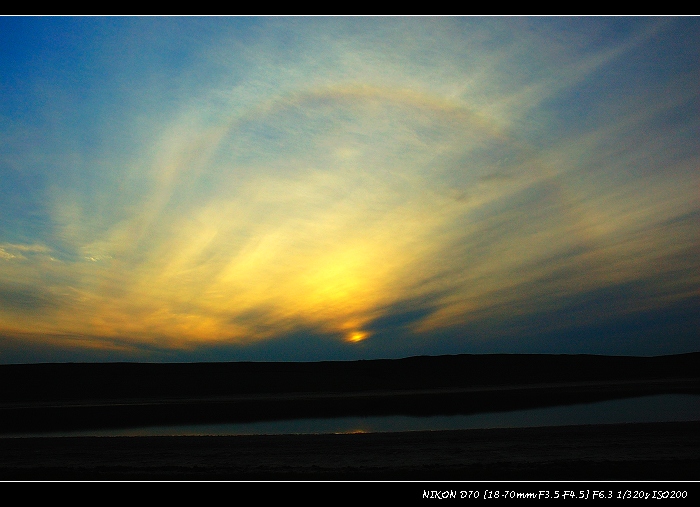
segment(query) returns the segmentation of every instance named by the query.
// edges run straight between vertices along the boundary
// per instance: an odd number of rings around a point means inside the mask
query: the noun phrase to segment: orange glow
[[[353,331],[347,336],[346,341],[351,342],[359,342],[365,340],[371,335],[367,332],[363,331]]]

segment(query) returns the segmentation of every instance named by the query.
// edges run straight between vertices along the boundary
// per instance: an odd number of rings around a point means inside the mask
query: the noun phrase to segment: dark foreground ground
[[[698,480],[700,476],[700,422],[474,430],[330,435],[291,435],[204,437],[126,437],[0,438],[0,480],[362,480],[645,480]]]

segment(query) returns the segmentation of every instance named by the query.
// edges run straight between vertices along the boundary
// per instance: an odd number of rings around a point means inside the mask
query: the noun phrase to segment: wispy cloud
[[[96,88],[50,85],[51,107],[26,114],[16,111],[21,91],[3,100],[1,113],[14,119],[2,132],[13,156],[1,158],[0,172],[26,185],[0,190],[14,202],[42,203],[30,213],[17,203],[0,222],[0,334],[33,338],[74,336],[65,347],[124,347],[189,350],[200,345],[253,343],[309,330],[353,345],[396,330],[420,340],[469,324],[557,310],[584,294],[636,283],[623,312],[640,311],[698,295],[698,119],[692,114],[700,92],[676,60],[664,61],[665,52],[682,43],[673,23],[686,23],[686,44],[697,42],[699,27],[695,20],[619,20],[626,26],[612,31],[609,19],[256,19],[120,20],[106,39],[72,63],[83,74],[89,61],[100,73],[84,76]],[[133,47],[122,62],[112,48],[127,35],[154,43],[141,53]],[[47,143],[28,148],[22,133],[30,122],[38,125],[31,138]],[[696,48],[682,60],[697,70]],[[177,39],[184,34],[199,41],[187,47]],[[148,35],[139,35],[136,26],[153,23]],[[116,93],[123,101],[100,97],[100,91]],[[86,19],[75,23],[88,27],[101,21]],[[50,63],[42,73],[60,72]]]

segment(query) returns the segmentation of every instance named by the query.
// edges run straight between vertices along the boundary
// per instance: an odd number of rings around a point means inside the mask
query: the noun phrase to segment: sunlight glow
[[[225,19],[114,19],[106,31],[100,18],[74,20],[80,36],[65,38],[61,19],[23,20],[30,41],[59,39],[75,51],[64,56],[61,42],[40,48],[45,53],[0,68],[7,81],[0,102],[0,355],[3,340],[144,353],[254,346],[303,335],[324,340],[337,350],[363,351],[375,347],[431,346],[436,335],[459,348],[471,340],[470,325],[492,330],[509,319],[568,312],[561,322],[587,322],[644,311],[697,297],[700,280],[699,160],[696,75],[699,23],[692,19],[479,19],[373,18]],[[586,315],[569,315],[576,306]]]
[[[349,333],[346,339],[349,342],[358,342],[362,341],[366,339],[370,336],[368,332],[360,331],[356,331]]]

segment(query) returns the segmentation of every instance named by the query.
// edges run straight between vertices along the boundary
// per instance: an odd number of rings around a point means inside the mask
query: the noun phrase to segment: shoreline
[[[605,480],[697,480],[700,475],[700,422],[674,422],[670,423],[635,423],[599,425],[342,434],[296,435],[77,437],[0,438],[0,480],[320,480]]]
[[[684,380],[570,383],[476,388],[335,393],[271,393],[230,397],[148,399],[134,400],[81,400],[0,404],[0,436],[9,434],[129,428],[143,426],[164,426],[241,423],[318,418],[387,416],[396,415],[415,416],[460,415],[533,409],[606,401],[662,394],[700,394],[700,379],[685,379]]]

